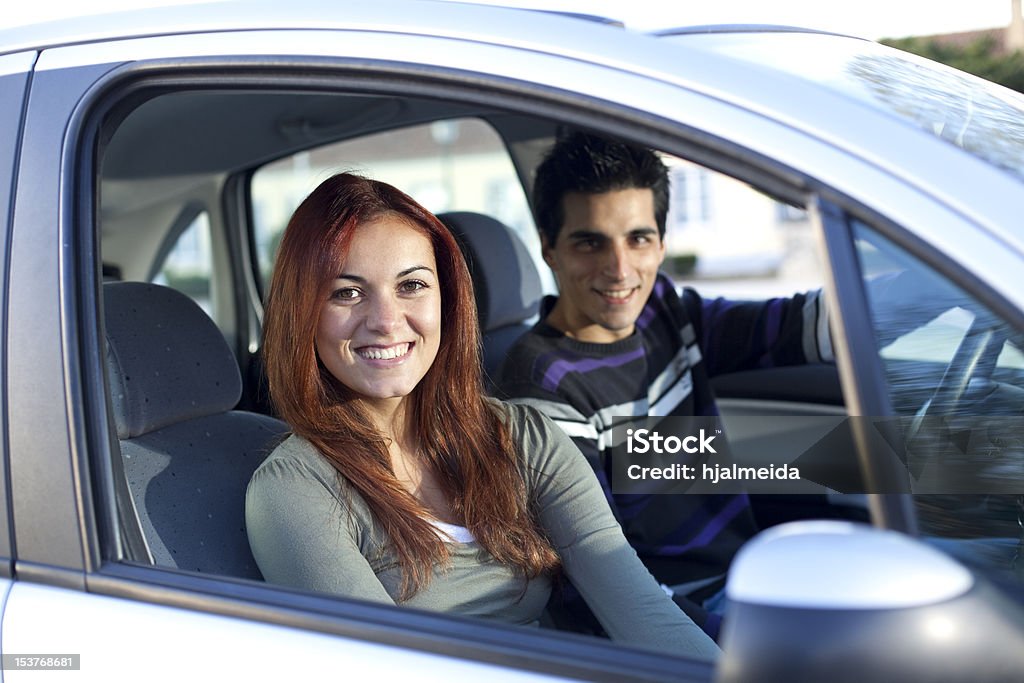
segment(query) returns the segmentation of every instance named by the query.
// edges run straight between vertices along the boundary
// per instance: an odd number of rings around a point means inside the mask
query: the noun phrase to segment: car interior
[[[528,204],[531,173],[560,130],[578,124],[572,120],[483,105],[461,99],[339,90],[298,91],[275,87],[229,88],[142,86],[109,103],[101,127],[96,186],[109,402],[121,458],[113,467],[124,561],[260,581],[246,538],[242,503],[250,474],[287,431],[269,403],[260,370],[261,301],[272,273],[273,251],[293,208],[323,179],[344,169],[363,172],[404,189],[441,217],[462,244],[475,284],[486,372],[493,374],[511,343],[535,321],[542,296],[556,291],[542,259]],[[696,164],[672,149],[673,207],[680,228],[665,267],[680,284],[737,297],[784,295],[821,285],[820,274],[800,195],[775,178],[735,173],[735,160],[723,158],[718,170],[705,153]],[[839,376],[833,365],[758,370],[719,377],[714,381],[725,416],[764,417],[739,421],[729,435],[738,448],[761,442],[771,430],[770,416],[846,416]],[[808,516],[869,520],[862,495],[766,496],[756,506],[762,527]],[[772,218],[772,243],[744,234],[716,240],[708,205],[720,186],[743,191],[731,205],[764,207]],[[798,452],[816,437],[796,428],[775,438]],[[723,241],[733,246],[755,244],[751,252],[734,255],[713,249]],[[803,264],[795,276],[779,254]],[[767,295],[747,290],[767,283]]]

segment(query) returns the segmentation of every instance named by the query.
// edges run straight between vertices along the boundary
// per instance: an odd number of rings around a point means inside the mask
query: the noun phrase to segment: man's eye
[[[576,242],[576,246],[578,250],[585,251],[596,251],[599,247],[599,241],[592,239],[584,239]]]

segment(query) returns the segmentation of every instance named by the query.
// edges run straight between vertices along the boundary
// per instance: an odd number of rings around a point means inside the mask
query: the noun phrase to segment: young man
[[[557,142],[538,169],[534,187],[535,211],[545,259],[558,281],[560,296],[545,299],[541,321],[513,347],[496,380],[503,397],[538,407],[568,433],[591,463],[631,544],[655,577],[671,590],[681,606],[714,638],[720,618],[693,606],[709,600],[719,602],[725,574],[735,552],[756,530],[747,495],[624,495],[610,489],[609,452],[613,423],[644,416],[713,416],[718,413],[708,379],[715,374],[751,368],[832,360],[824,311],[818,292],[762,302],[705,301],[690,288],[679,295],[672,282],[658,271],[665,256],[664,237],[669,195],[667,168],[654,152],[580,132]]]

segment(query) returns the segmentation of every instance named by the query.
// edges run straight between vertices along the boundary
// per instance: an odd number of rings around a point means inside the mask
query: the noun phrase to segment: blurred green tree
[[[964,45],[958,45],[928,37],[914,37],[895,39],[881,39],[881,43],[937,61],[1024,93],[1024,52],[1019,51],[1009,52],[1003,50],[998,40],[993,35],[984,35]]]

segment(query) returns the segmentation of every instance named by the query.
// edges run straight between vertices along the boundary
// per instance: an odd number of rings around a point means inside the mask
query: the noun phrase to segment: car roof
[[[323,0],[296,0],[287,4],[263,0],[227,0],[221,2],[149,7],[60,19],[0,30],[0,54],[106,41],[193,33],[246,30],[356,29],[401,32],[468,38],[491,39],[508,45],[523,42],[532,29],[541,31],[539,43],[557,45],[545,40],[544,24],[556,26],[571,45],[573,36],[564,32],[566,22],[623,30],[618,22],[589,15],[432,0],[386,0],[381,3],[342,4]]]

